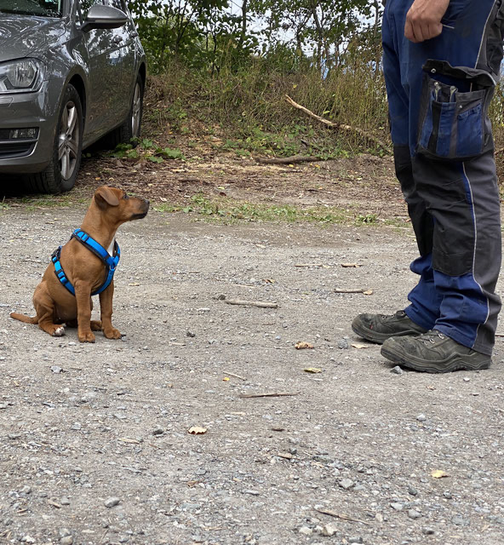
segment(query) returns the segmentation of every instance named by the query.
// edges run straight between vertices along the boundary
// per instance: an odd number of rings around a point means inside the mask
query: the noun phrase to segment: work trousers
[[[504,0],[452,0],[442,21],[443,30],[440,36],[415,45],[404,37],[405,17],[414,0],[388,0],[383,19],[383,63],[388,99],[396,172],[401,185],[417,240],[420,257],[411,264],[411,270],[420,276],[418,284],[409,294],[410,305],[404,310],[413,321],[424,328],[439,330],[459,343],[485,354],[492,354],[498,313],[502,304],[495,291],[501,263],[500,201],[496,175],[491,124],[488,117],[488,107],[500,73],[504,25]]]

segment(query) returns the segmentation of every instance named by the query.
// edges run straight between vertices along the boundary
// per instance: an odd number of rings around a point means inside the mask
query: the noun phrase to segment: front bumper
[[[36,93],[24,93],[9,95],[0,95],[0,173],[20,174],[41,172],[45,169],[51,160],[54,149],[54,140],[57,121],[57,116],[52,112],[52,108],[47,108],[45,85]],[[27,129],[30,128],[37,129],[35,138],[14,138],[10,137],[16,129]]]

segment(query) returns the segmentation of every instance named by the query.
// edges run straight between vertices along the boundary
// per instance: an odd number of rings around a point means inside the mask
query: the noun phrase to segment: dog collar
[[[102,260],[107,269],[107,277],[104,283],[95,291],[90,295],[96,295],[101,293],[110,285],[120,258],[120,248],[116,240],[114,243],[114,255],[111,257],[107,250],[82,229],[76,229],[71,236],[80,242],[93,253]],[[75,290],[73,286],[66,276],[60,261],[61,247],[60,245],[57,250],[53,253],[51,258],[55,268],[55,274],[63,286],[73,295],[75,295]]]

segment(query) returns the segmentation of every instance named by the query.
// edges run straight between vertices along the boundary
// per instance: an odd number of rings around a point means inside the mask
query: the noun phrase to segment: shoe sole
[[[406,360],[403,355],[396,352],[387,347],[383,347],[380,352],[386,359],[410,369],[420,372],[433,373],[446,373],[461,370],[467,370],[474,371],[488,369],[491,364],[491,359],[483,361],[471,361],[464,356],[451,360],[447,360],[435,362],[427,362],[414,357],[409,357]]]
[[[352,330],[358,335],[368,341],[378,344],[382,344],[388,339],[393,337],[412,336],[418,336],[423,333],[412,329],[410,330],[401,331],[400,333],[390,334],[379,333],[369,329],[365,328],[359,324],[352,324]]]

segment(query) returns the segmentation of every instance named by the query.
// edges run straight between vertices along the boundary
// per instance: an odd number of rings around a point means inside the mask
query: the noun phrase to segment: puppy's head
[[[95,192],[94,197],[94,201],[99,210],[117,224],[120,224],[129,221],[144,218],[147,214],[149,207],[149,201],[145,199],[136,197],[129,197],[127,193],[121,189],[108,186],[101,186]]]

